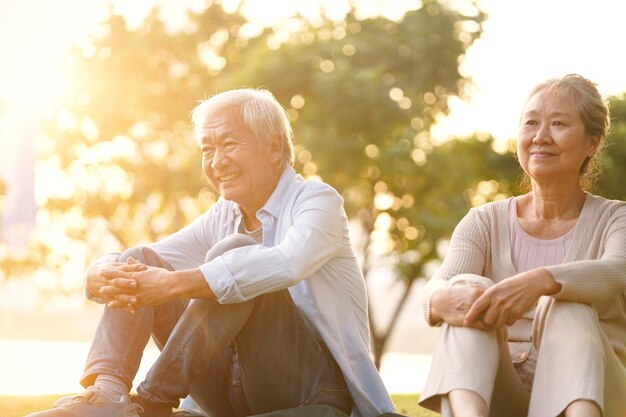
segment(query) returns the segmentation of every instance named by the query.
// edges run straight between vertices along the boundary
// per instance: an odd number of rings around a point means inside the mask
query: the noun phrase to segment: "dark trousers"
[[[138,389],[139,394],[151,401],[177,407],[181,398],[190,394],[197,404],[211,416],[219,417],[244,416],[312,404],[328,404],[350,414],[352,407],[352,400],[339,368],[323,342],[318,339],[304,320],[287,290],[280,290],[242,303],[221,304],[211,299],[198,299],[190,301],[174,301],[158,306],[141,308],[134,315],[121,310],[106,308],[96,331],[81,383],[85,386],[91,385],[97,375],[103,373],[116,375],[125,381],[130,387],[138,369],[143,351],[150,337],[154,338],[162,352]],[[127,250],[119,259],[123,262],[129,256],[149,265],[174,269],[156,253],[145,246]],[[209,260],[231,249],[257,242],[246,236],[233,235],[214,246],[206,256]]]

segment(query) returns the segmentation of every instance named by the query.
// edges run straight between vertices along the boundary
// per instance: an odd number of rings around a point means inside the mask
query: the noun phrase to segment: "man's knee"
[[[207,253],[206,257],[205,262],[208,262],[217,257],[233,249],[245,246],[258,244],[258,242],[249,236],[242,234],[234,234],[226,237],[215,244]]]
[[[165,262],[162,258],[157,252],[150,248],[146,246],[135,246],[137,247],[132,247],[124,251],[118,258],[118,262],[122,262],[126,263],[129,258],[133,258],[135,260],[139,262],[147,265],[158,266],[163,266],[164,262]]]

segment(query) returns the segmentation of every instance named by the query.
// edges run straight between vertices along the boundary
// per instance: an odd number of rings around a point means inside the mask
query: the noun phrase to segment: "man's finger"
[[[147,265],[140,263],[133,263],[131,264],[124,264],[121,268],[122,270],[127,271],[142,271],[147,269]]]
[[[114,286],[119,289],[133,289],[137,288],[137,282],[133,279],[119,278],[115,278],[110,281],[110,283]]]
[[[115,301],[116,301],[122,304],[127,305],[133,306],[138,302],[137,297],[127,294],[119,294],[114,296]]]
[[[123,303],[117,300],[112,300],[106,303],[108,308],[121,309],[125,309],[126,307],[127,306]]]

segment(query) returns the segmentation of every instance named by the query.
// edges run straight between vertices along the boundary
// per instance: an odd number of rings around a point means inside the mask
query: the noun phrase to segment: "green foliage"
[[[596,189],[597,193],[605,197],[615,199],[626,200],[626,190],[623,184],[624,166],[626,166],[626,93],[621,95],[609,98],[609,104],[613,126],[609,134],[606,139],[607,144],[602,161],[604,169],[603,175],[596,185]]]
[[[437,116],[448,113],[447,101],[450,96],[463,96],[467,81],[459,71],[459,63],[468,47],[480,34],[484,16],[478,9],[469,17],[434,0],[427,0],[420,9],[408,12],[397,22],[380,16],[359,21],[351,11],[342,22],[324,20],[319,27],[296,17],[297,29],[266,30],[251,39],[241,35],[245,19],[237,13],[228,14],[216,2],[191,17],[193,30],[170,35],[153,12],[137,30],[128,30],[123,17],[112,15],[98,33],[75,50],[68,60],[73,66],[74,92],[46,126],[54,143],[46,145],[41,164],[64,178],[64,186],[50,189],[43,209],[51,224],[63,224],[68,240],[87,243],[88,258],[112,249],[111,241],[120,248],[156,240],[175,231],[208,208],[217,199],[201,175],[199,151],[191,136],[189,113],[197,101],[215,92],[242,86],[267,86],[287,108],[296,133],[297,169],[307,176],[319,176],[337,188],[343,196],[349,217],[358,220],[366,237],[361,246],[366,276],[374,258],[391,258],[399,279],[406,283],[404,296],[398,303],[390,325],[380,331],[373,321],[375,354],[379,360],[414,279],[427,276],[427,265],[439,259],[438,244],[446,239],[470,205],[509,195],[518,172],[511,156],[493,152],[491,138],[473,138],[435,144],[428,133]],[[41,250],[60,250],[46,243]]]

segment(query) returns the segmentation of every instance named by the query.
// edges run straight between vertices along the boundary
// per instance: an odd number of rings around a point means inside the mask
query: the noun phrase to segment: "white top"
[[[517,273],[525,272],[532,269],[554,265],[561,264],[565,258],[576,227],[572,227],[568,232],[555,239],[540,239],[530,235],[522,228],[517,215],[517,197],[513,197],[509,205],[509,223],[511,254],[512,263]],[[529,357],[536,357],[537,352],[532,346],[532,326],[536,309],[536,304],[527,311],[513,324],[507,327],[507,335],[511,356],[515,362],[522,362]]]
[[[573,236],[575,227],[573,227],[566,233],[554,239],[540,239],[530,235],[522,228],[517,215],[517,198],[513,198],[510,203],[509,212],[510,213],[509,224],[512,262],[517,272],[520,273],[536,268],[560,264],[564,259]]]
[[[370,356],[366,286],[349,239],[348,226],[342,198],[331,186],[317,181],[305,180],[288,166],[282,174],[276,188],[262,209],[257,212],[257,217],[262,223],[262,245],[252,245],[234,249],[204,264],[206,253],[214,244],[227,236],[238,232],[243,219],[237,204],[220,198],[212,207],[183,229],[150,246],[177,270],[190,269],[199,267],[219,302],[224,304],[242,302],[263,294],[287,288],[304,318],[324,341],[341,369],[355,404],[353,417],[375,417],[395,409]]]

